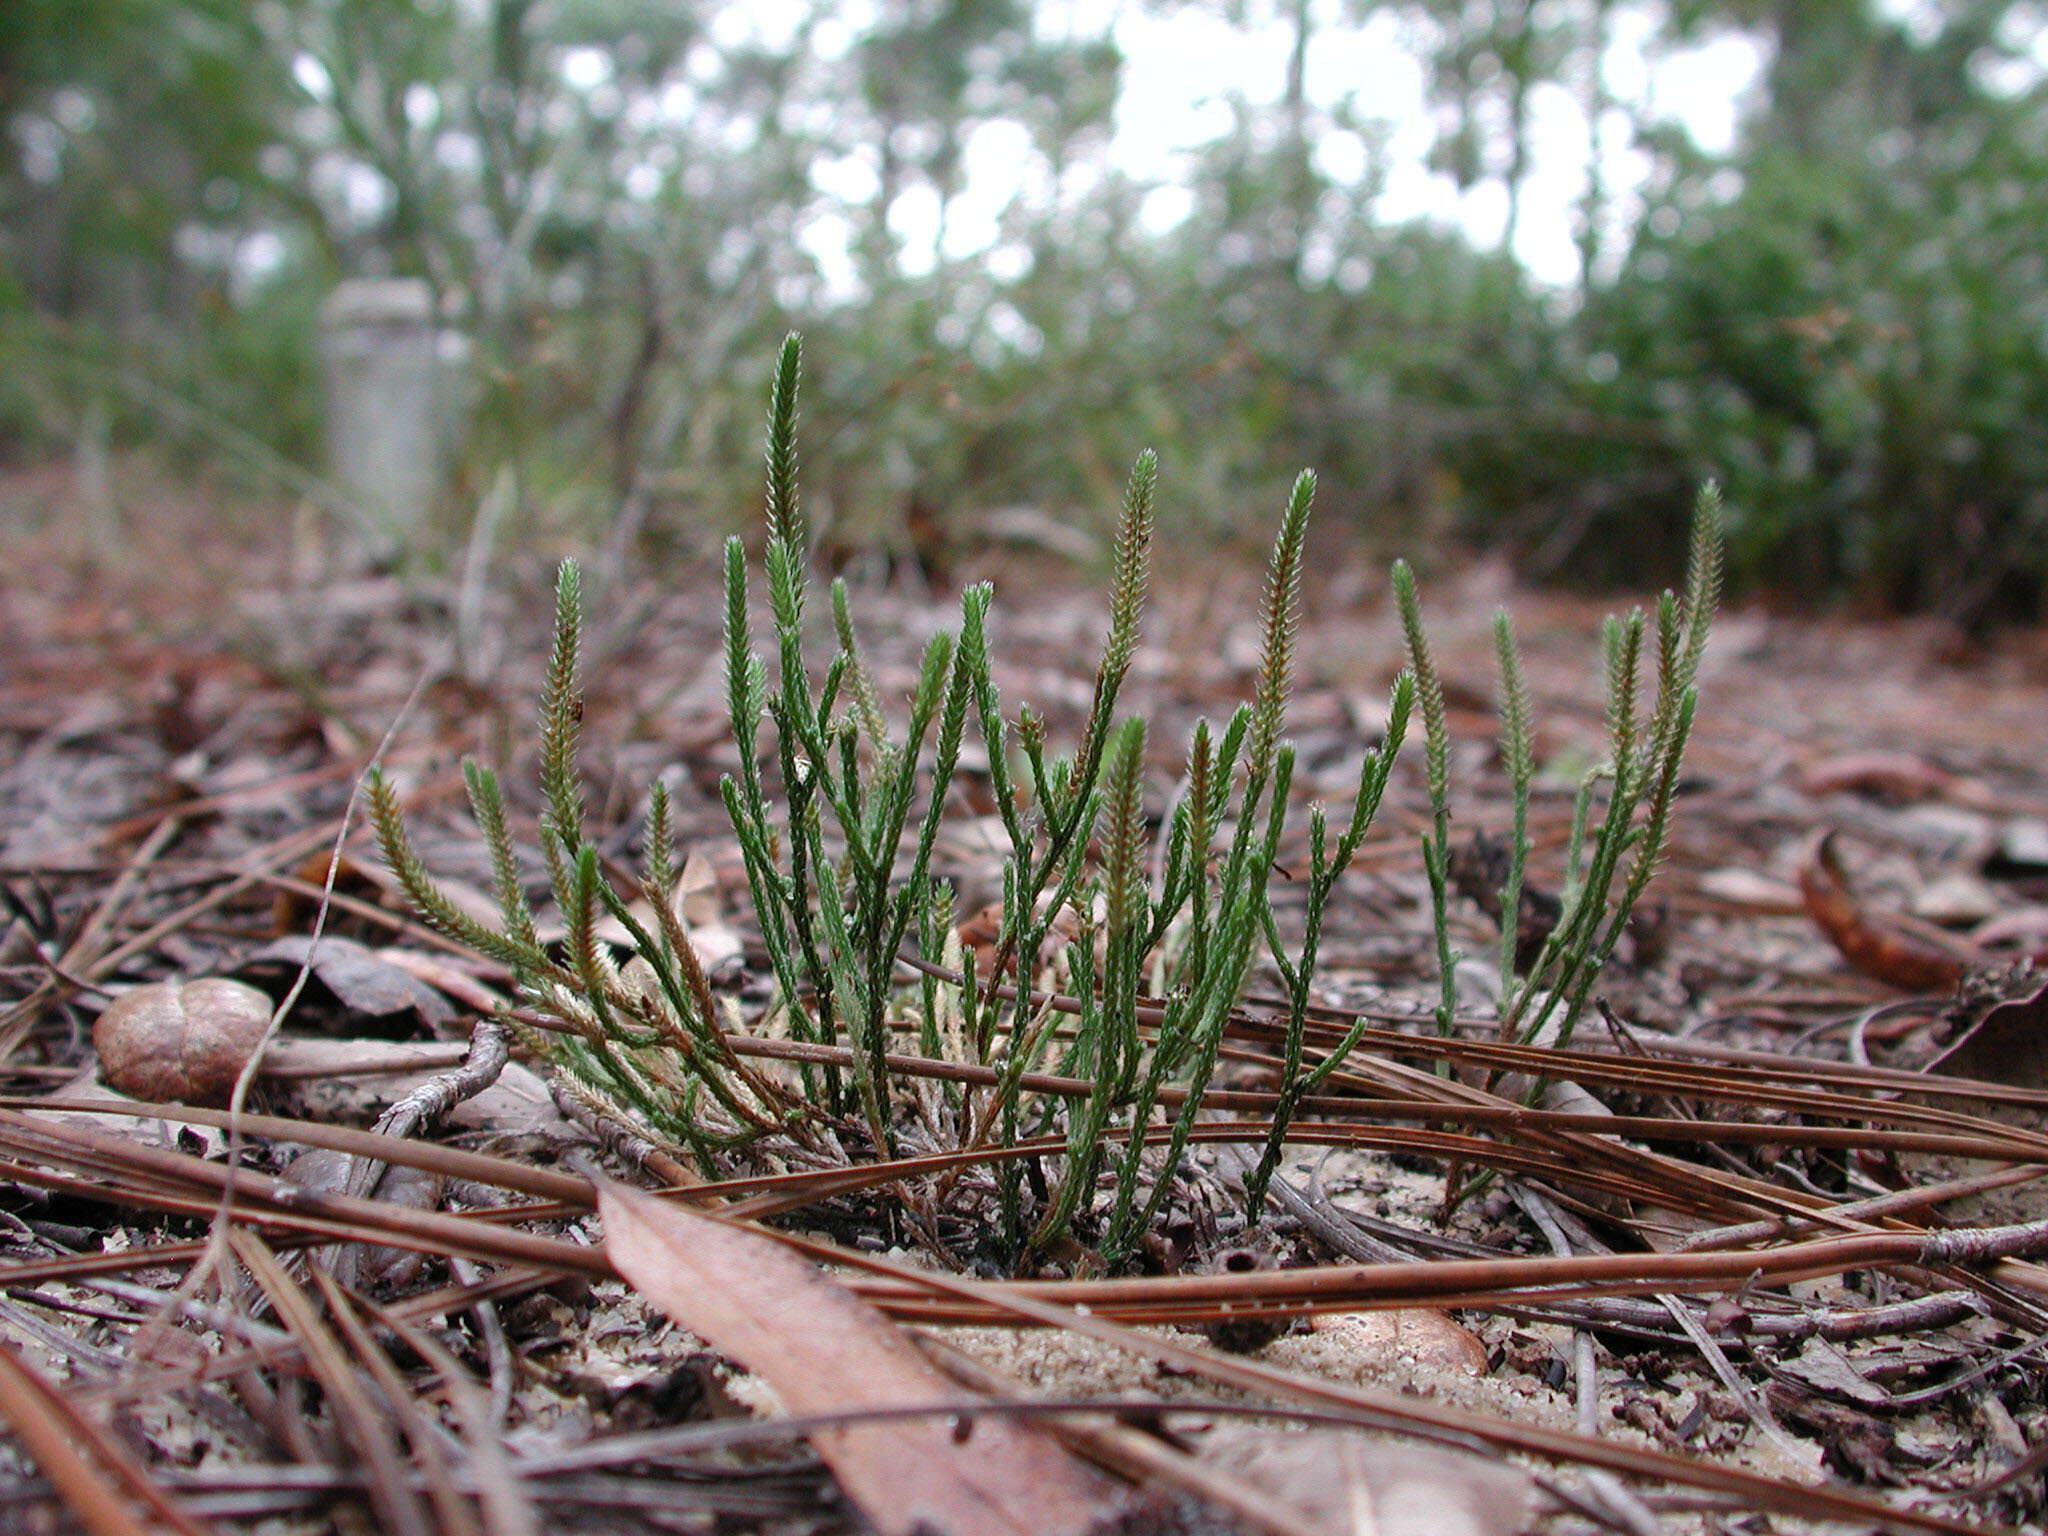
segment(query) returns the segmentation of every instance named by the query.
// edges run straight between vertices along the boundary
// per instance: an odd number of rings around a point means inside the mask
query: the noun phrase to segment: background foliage
[[[515,497],[519,526],[610,546],[707,549],[753,507],[753,416],[779,336],[801,325],[818,359],[811,500],[827,543],[850,549],[1029,527],[1106,531],[1130,454],[1153,444],[1217,538],[1301,463],[1318,466],[1328,511],[1408,540],[1453,534],[1513,553],[1527,571],[1643,583],[1675,576],[1691,485],[1711,474],[1726,484],[1736,579],[1981,620],[2040,611],[2048,464],[2048,94],[2033,44],[2041,7],[2000,1],[1272,0],[1154,6],[1288,41],[1286,83],[1274,100],[1231,99],[1225,127],[1187,166],[1178,224],[1144,216],[1153,193],[1107,152],[1127,71],[1113,22],[1041,0],[796,0],[777,10],[706,0],[14,0],[0,26],[0,453],[60,452],[91,429],[273,474],[318,464],[315,331],[319,297],[344,275],[421,275],[474,348],[477,401],[452,506],[460,519],[492,488]],[[1385,18],[1425,66],[1437,171],[1505,203],[1500,241],[1383,213],[1389,130],[1355,94],[1330,104],[1305,87],[1319,46]],[[1563,98],[1643,157],[1642,187],[1587,186],[1574,282],[1539,283],[1515,260],[1540,107]],[[1739,33],[1764,60],[1732,150],[1716,156],[1612,84],[1612,43],[1625,28],[1667,51]],[[993,132],[1017,167],[992,246],[959,254],[970,144]],[[1321,150],[1338,135],[1367,145],[1363,171],[1340,179]]]

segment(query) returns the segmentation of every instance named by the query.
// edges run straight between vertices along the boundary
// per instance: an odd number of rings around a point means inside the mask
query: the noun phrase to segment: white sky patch
[[[825,293],[832,298],[845,299],[857,296],[860,291],[857,272],[852,253],[853,239],[852,226],[842,214],[835,213],[810,215],[798,224],[795,231],[797,241],[816,263]]]
[[[1147,191],[1140,206],[1139,224],[1150,233],[1159,234],[1171,229],[1193,214],[1195,207],[1195,198],[1191,189],[1184,184],[1175,183],[1156,186]]]
[[[766,3],[721,6],[713,15],[710,26],[711,40],[719,49],[728,51],[758,45],[773,52],[785,52],[794,42],[807,14],[804,6],[766,0]]]
[[[1154,183],[1141,206],[1141,228],[1163,234],[1193,213],[1192,176],[1199,151],[1236,129],[1239,99],[1257,112],[1283,93],[1291,38],[1284,26],[1234,28],[1219,16],[1192,9],[1162,15],[1128,5],[1115,20],[1115,36],[1126,60],[1106,166],[1141,183]],[[1383,127],[1380,220],[1430,219],[1458,229],[1483,246],[1500,240],[1508,211],[1505,188],[1489,179],[1463,192],[1426,162],[1436,134],[1421,61],[1407,45],[1399,19],[1383,10],[1359,26],[1344,22],[1342,0],[1315,0],[1317,28],[1308,60],[1307,91],[1317,107],[1329,112],[1344,104]],[[1763,60],[1751,39],[1733,32],[1702,45],[1655,54],[1653,15],[1627,3],[1613,10],[1604,78],[1617,107],[1682,125],[1710,155],[1729,151]],[[971,259],[1001,245],[1003,215],[1016,203],[1038,210],[1102,176],[1103,165],[1075,164],[1066,188],[1055,188],[1022,123],[996,121],[973,130],[964,149],[965,186],[945,211],[942,251],[939,202],[928,188],[908,187],[888,213],[908,272],[928,273],[937,261]],[[1581,100],[1561,86],[1545,84],[1531,98],[1531,169],[1523,188],[1516,254],[1540,281],[1567,286],[1578,280],[1578,232],[1593,137]],[[1609,201],[1610,238],[1637,217],[1648,162],[1633,144],[1626,111],[1615,110],[1600,127],[1600,167]],[[755,0],[716,11],[711,35],[718,48],[750,43],[779,47],[791,40],[805,10],[790,0]],[[812,219],[800,238],[825,267],[830,291],[853,292],[852,221],[836,215]],[[859,148],[821,165],[815,181],[824,194],[859,208],[874,197],[876,174],[872,151]],[[812,33],[813,53],[824,60],[843,56],[876,20],[869,0],[849,0]],[[1339,185],[1358,185],[1371,170],[1372,147],[1356,134],[1334,132],[1316,147],[1317,163]],[[1042,0],[1036,19],[1041,38],[1086,37],[1100,24],[1100,10],[1086,0]]]
[[[936,239],[940,228],[941,208],[937,192],[927,184],[917,184],[907,188],[894,199],[889,208],[888,227],[901,243],[897,262],[912,277],[927,276],[937,265]]]
[[[840,14],[822,19],[813,30],[810,40],[811,51],[821,60],[832,61],[843,58],[857,39],[859,33],[843,10]]]
[[[684,123],[695,112],[699,98],[699,91],[690,84],[683,81],[670,81],[663,87],[660,96],[660,112],[669,122]],[[695,63],[694,53],[691,62]]]
[[[1278,29],[1248,35],[1216,16],[1190,11],[1166,17],[1134,9],[1123,14],[1115,31],[1125,62],[1110,156],[1123,171],[1139,180],[1176,181],[1185,178],[1189,153],[1231,131],[1235,120],[1228,98],[1237,94],[1254,103],[1276,100],[1283,90],[1288,50],[1288,37]]]
[[[663,184],[663,175],[660,167],[648,162],[642,162],[631,167],[626,173],[624,179],[624,189],[628,196],[639,202],[650,202],[659,195]]]
[[[1684,124],[1697,143],[1710,154],[1724,154],[1734,146],[1742,115],[1761,72],[1763,59],[1755,45],[1744,37],[1730,35],[1662,60],[1650,70],[1652,110],[1660,117]]]
[[[1230,96],[1261,106],[1277,101],[1284,89],[1289,37],[1284,27],[1248,35],[1207,14],[1157,15],[1135,9],[1122,15],[1115,33],[1127,60],[1111,156],[1118,168],[1139,179],[1176,185],[1187,177],[1194,152],[1233,128]],[[1455,225],[1484,245],[1499,240],[1507,216],[1505,190],[1485,182],[1464,193],[1425,162],[1437,133],[1426,102],[1423,64],[1403,41],[1398,18],[1383,12],[1357,28],[1340,24],[1324,4],[1309,57],[1306,84],[1311,101],[1328,111],[1348,97],[1357,112],[1383,121],[1389,130],[1379,216],[1392,222],[1426,217]],[[1753,43],[1736,34],[1652,60],[1647,54],[1653,20],[1640,10],[1618,9],[1605,66],[1610,93],[1620,102],[1644,102],[1653,117],[1679,121],[1709,154],[1732,147],[1745,96],[1762,62]],[[1545,86],[1532,101],[1532,170],[1524,189],[1516,253],[1540,280],[1565,284],[1577,277],[1576,209],[1585,192],[1590,133],[1580,103],[1560,87]],[[1624,133],[1602,132],[1603,174],[1610,196],[1627,200],[1647,169]],[[1318,166],[1340,183],[1353,184],[1365,174],[1365,145],[1349,134],[1318,148]],[[1147,229],[1166,229],[1193,210],[1192,196],[1172,185],[1148,197],[1143,218]]]
[[[1039,200],[1045,192],[1029,129],[1020,122],[1004,119],[981,124],[971,132],[963,153],[968,170],[967,185],[949,210],[943,255],[949,259],[963,259],[994,248],[1002,238],[1001,220],[1017,194]]]
[[[572,90],[589,91],[609,81],[614,73],[611,59],[605,51],[594,47],[579,47],[568,50],[563,56],[560,65],[562,79]]]
[[[441,114],[440,96],[434,88],[424,82],[414,82],[406,86],[402,100],[402,108],[408,124],[417,131],[429,131],[439,121]]]
[[[333,87],[331,77],[323,65],[310,53],[295,54],[291,62],[291,72],[294,80],[305,93],[316,100],[325,101],[331,98]]]
[[[1323,136],[1314,147],[1313,156],[1316,168],[1339,185],[1354,185],[1363,177],[1369,167],[1369,146],[1360,135],[1347,131],[1338,131]]]

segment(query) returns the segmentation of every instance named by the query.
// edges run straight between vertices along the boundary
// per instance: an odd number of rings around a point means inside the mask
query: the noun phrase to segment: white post
[[[452,369],[445,360],[430,287],[418,278],[343,281],[323,303],[321,315],[326,442],[330,468],[345,492],[360,508],[377,556],[384,559],[417,543],[445,482],[454,409]]]

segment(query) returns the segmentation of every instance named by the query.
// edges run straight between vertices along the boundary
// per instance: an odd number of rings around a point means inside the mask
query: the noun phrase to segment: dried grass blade
[[[459,1418],[471,1458],[472,1476],[489,1536],[541,1536],[542,1527],[538,1513],[525,1491],[524,1482],[491,1423],[488,1403],[455,1356],[429,1331],[414,1324],[395,1310],[364,1301],[365,1308],[433,1368],[439,1376]]]
[[[362,1459],[368,1474],[368,1496],[385,1536],[436,1536],[411,1485],[410,1474],[389,1427],[387,1412],[381,1411],[309,1297],[257,1235],[239,1226],[228,1235],[233,1251],[270,1300],[282,1324],[298,1338],[311,1373],[320,1384],[341,1435]]]
[[[346,1241],[383,1241],[424,1252],[459,1255],[500,1262],[522,1262],[580,1272],[610,1273],[600,1256],[580,1245],[503,1227],[492,1222],[412,1209],[391,1203],[310,1192],[287,1181],[82,1129],[29,1123],[28,1118],[0,1110],[0,1138],[23,1137],[37,1144],[36,1157],[100,1159],[146,1176],[181,1182],[186,1190],[216,1194],[231,1182],[246,1219]],[[100,1199],[120,1199],[132,1193],[125,1189],[101,1189],[92,1192]],[[16,1174],[32,1182],[48,1182],[36,1168],[24,1166]],[[497,1212],[501,1220],[523,1219],[527,1213],[516,1209]]]
[[[226,1129],[232,1120],[247,1135],[332,1150],[557,1201],[578,1202],[588,1210],[594,1195],[587,1180],[507,1159],[351,1127],[254,1113],[231,1117],[228,1111],[186,1105],[0,1097],[0,1111],[41,1112],[117,1115]]]
[[[410,1387],[358,1317],[352,1301],[339,1282],[316,1262],[311,1271],[333,1324],[366,1373],[386,1399],[411,1449],[435,1513],[438,1536],[483,1536],[468,1502],[458,1488],[444,1449],[419,1411]]]
[[[996,1305],[995,1298],[1029,1297],[1116,1315],[1148,1306],[1276,1307],[1282,1310],[1481,1304],[1490,1295],[1504,1300],[1665,1290],[1728,1291],[1753,1283],[1781,1284],[1871,1267],[1972,1262],[1950,1250],[1969,1240],[1982,1240],[1987,1258],[2048,1249],[2048,1222],[1941,1233],[1871,1232],[1802,1241],[1759,1250],[1455,1260],[1396,1266],[1369,1264],[1113,1280],[987,1282],[972,1293]],[[816,1256],[855,1262],[847,1251],[803,1243]],[[902,1286],[876,1284],[872,1293],[902,1295]]]
[[[166,1530],[182,1536],[209,1536],[209,1528],[179,1509],[113,1438],[77,1411],[67,1398],[7,1346],[0,1344],[0,1411],[20,1444],[46,1475],[67,1510],[94,1536],[151,1536]],[[154,1523],[139,1521],[126,1500],[145,1505]]]
[[[1757,1270],[1778,1281],[1873,1264],[1922,1265],[1948,1262],[1925,1249],[1927,1234],[1896,1230],[1779,1246],[1760,1253],[1640,1257],[1619,1261],[1570,1260],[1594,1267],[1566,1273],[1556,1260],[1503,1261],[1453,1274],[1440,1264],[1426,1267],[1433,1293],[1414,1275],[1391,1276],[1341,1267],[1241,1277],[1233,1284],[1274,1288],[1259,1299],[1279,1311],[1320,1310],[1339,1303],[1424,1304],[1447,1297],[1495,1297],[1499,1305],[1541,1296],[1613,1294],[1648,1287],[1729,1288]],[[581,1245],[499,1226],[491,1222],[335,1196],[311,1196],[273,1179],[245,1172],[235,1175],[248,1218],[310,1234],[580,1272],[609,1272],[602,1256]],[[1242,1302],[1241,1293],[1204,1294],[1205,1276],[1107,1284],[1100,1295],[1076,1296],[1133,1318],[1175,1315]],[[227,1171],[201,1160],[74,1129],[56,1134],[53,1127],[42,1134],[91,1152],[115,1149],[145,1168],[188,1174],[199,1188],[218,1188]],[[1437,1144],[1429,1133],[1302,1125],[1293,1134],[1302,1142]],[[1556,1157],[1533,1158],[1496,1146],[1487,1155],[1496,1166],[1554,1174]],[[2029,1290],[2048,1289],[2036,1267],[2001,1258],[1995,1273]],[[906,1316],[931,1317],[932,1312],[880,1287],[877,1298]],[[1243,1140],[1254,1127],[1203,1127],[1224,1139]]]

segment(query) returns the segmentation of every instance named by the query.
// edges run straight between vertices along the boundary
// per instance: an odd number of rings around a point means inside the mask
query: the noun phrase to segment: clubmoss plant
[[[1503,1001],[1502,1030],[1529,1039],[1568,1042],[1599,973],[1608,962],[1667,849],[1671,812],[1698,703],[1697,676],[1720,592],[1722,540],[1719,489],[1709,482],[1696,500],[1683,593],[1663,592],[1656,608],[1655,695],[1649,721],[1638,721],[1638,681],[1644,620],[1640,610],[1607,625],[1610,733],[1607,804],[1589,856],[1584,851],[1591,779],[1576,804],[1562,917],[1542,948],[1523,985]]]
[[[1007,714],[994,678],[989,585],[962,593],[958,631],[932,637],[907,700],[885,699],[865,661],[846,586],[829,589],[830,655],[815,669],[804,654],[814,593],[796,469],[800,343],[790,336],[777,360],[768,421],[765,574],[771,657],[755,648],[746,546],[731,539],[723,557],[726,701],[740,762],[720,788],[744,863],[775,993],[763,1026],[819,1048],[800,1066],[757,1068],[736,1044],[676,912],[669,806],[656,788],[637,891],[620,889],[586,835],[578,769],[581,593],[575,565],[561,568],[541,724],[541,857],[566,936],[545,943],[523,888],[500,787],[487,769],[465,764],[472,808],[491,855],[501,919],[495,926],[469,917],[435,882],[410,845],[393,786],[375,777],[370,801],[387,860],[430,923],[513,970],[522,1001],[511,1017],[583,1097],[619,1119],[692,1150],[707,1166],[755,1138],[794,1138],[887,1156],[927,1146],[940,1124],[960,1149],[994,1151],[1051,1136],[1063,1154],[1042,1160],[998,1159],[993,1183],[1000,1241],[1015,1258],[1091,1244],[1105,1266],[1125,1262],[1157,1215],[1194,1130],[1246,982],[1263,962],[1279,972],[1287,1001],[1272,1126],[1248,1189],[1257,1210],[1301,1101],[1342,1065],[1365,1025],[1315,1055],[1306,1030],[1325,913],[1380,807],[1414,707],[1422,711],[1434,821],[1426,842],[1447,1028],[1456,1002],[1446,912],[1450,780],[1444,702],[1406,565],[1394,572],[1414,668],[1394,681],[1385,736],[1363,762],[1348,815],[1334,835],[1321,807],[1309,810],[1305,919],[1291,938],[1276,917],[1270,887],[1292,811],[1293,750],[1284,737],[1314,478],[1304,472],[1288,497],[1268,569],[1257,682],[1221,728],[1197,722],[1160,833],[1151,832],[1147,773],[1154,743],[1120,702],[1141,635],[1157,486],[1156,458],[1141,454],[1129,477],[1116,541],[1108,631],[1076,748],[1056,751],[1045,716],[1026,704]],[[1570,935],[1514,993],[1514,1018],[1535,1027],[1561,1007],[1572,1018],[1617,932],[1606,897],[1624,852],[1633,850],[1622,899],[1639,896],[1661,846],[1713,585],[1703,553],[1685,600],[1659,610],[1659,704],[1642,728],[1631,704],[1642,621],[1610,635],[1616,774],[1607,817],[1578,876]],[[998,933],[981,951],[964,943],[934,854],[970,729],[977,734],[1005,844]],[[1528,790],[1527,706],[1509,631],[1502,629],[1505,718],[1520,808]],[[906,1080],[905,1051],[977,1069],[954,1081]],[[1034,1072],[1085,1082],[1080,1098],[1033,1091]],[[1619,831],[1638,802],[1649,807],[1640,832]],[[599,930],[608,914],[629,938],[615,947]]]
[[[1451,949],[1448,905],[1450,876],[1449,730],[1444,693],[1424,627],[1413,572],[1406,560],[1394,561],[1391,578],[1421,706],[1424,727],[1426,778],[1431,808],[1431,826],[1423,840],[1423,859],[1429,888],[1440,983],[1440,998],[1435,1017],[1439,1034],[1449,1035],[1456,1017],[1458,955]]]
[[[1511,617],[1504,609],[1496,614],[1494,632],[1499,682],[1500,752],[1508,777],[1514,816],[1507,848],[1507,867],[1499,893],[1502,913],[1499,966],[1501,997],[1508,997],[1515,987],[1519,913],[1530,841],[1528,834],[1528,802],[1534,774],[1531,707]]]
[[[1666,849],[1671,811],[1697,704],[1697,675],[1719,595],[1721,576],[1721,507],[1718,489],[1709,482],[1695,501],[1683,593],[1663,592],[1656,609],[1655,684],[1650,717],[1640,718],[1642,657],[1647,621],[1640,609],[1605,621],[1602,632],[1608,735],[1608,757],[1583,776],[1576,793],[1566,852],[1560,916],[1525,973],[1517,974],[1517,922],[1529,845],[1526,815],[1534,768],[1530,703],[1511,620],[1504,612],[1495,619],[1501,750],[1512,796],[1513,822],[1501,899],[1501,1033],[1525,1041],[1568,1044],[1599,974],[1610,959]],[[1450,818],[1447,737],[1441,691],[1427,643],[1411,571],[1397,561],[1393,580],[1423,705],[1433,823],[1424,843],[1443,982],[1438,1018],[1442,1028],[1455,1009],[1455,955],[1450,949],[1445,914]]]
[[[623,1121],[636,1122],[694,1151],[708,1168],[713,1152],[799,1122],[803,1104],[755,1072],[731,1050],[709,982],[674,909],[675,877],[666,793],[657,785],[650,802],[640,911],[602,871],[598,850],[584,839],[576,746],[581,707],[577,668],[581,618],[578,572],[565,564],[556,590],[556,631],[542,707],[542,858],[566,931],[560,944],[543,944],[522,884],[500,787],[493,772],[471,761],[463,764],[471,809],[490,854],[501,919],[496,928],[471,916],[437,884],[410,845],[394,784],[375,771],[368,786],[371,813],[387,862],[428,922],[512,970],[528,1009],[509,1018],[529,1044],[564,1068],[582,1096]],[[631,935],[633,955],[622,963],[598,931],[601,913],[608,913]]]

